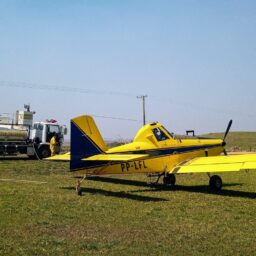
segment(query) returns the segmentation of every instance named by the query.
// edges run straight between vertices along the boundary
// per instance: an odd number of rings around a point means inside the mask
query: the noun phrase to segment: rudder
[[[71,170],[78,169],[82,167],[81,159],[89,157],[95,155],[100,154],[104,154],[107,148],[101,135],[95,123],[93,117],[84,115],[83,116],[79,116],[75,118],[71,119],[71,155],[70,168]]]

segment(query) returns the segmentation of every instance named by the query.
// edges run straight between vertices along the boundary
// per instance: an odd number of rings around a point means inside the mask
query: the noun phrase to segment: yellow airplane
[[[211,173],[236,171],[256,169],[256,154],[252,154],[229,156],[226,154],[225,147],[226,143],[225,141],[232,124],[232,119],[229,123],[223,139],[213,139],[192,137],[192,139],[175,139],[174,135],[169,132],[158,122],[145,125],[140,129],[132,142],[127,144],[108,149],[92,117],[84,115],[71,119],[71,152],[63,155],[59,155],[48,158],[49,160],[66,161],[70,161],[70,171],[79,174],[99,175],[114,174],[128,174],[143,173],[158,176],[157,182],[162,175],[163,177],[163,183],[170,186],[175,185],[176,179],[174,175],[188,173],[207,173],[210,178],[209,184],[211,189],[217,191],[221,190],[222,186],[222,178],[218,175],[211,175]],[[224,156],[219,155],[224,152]]]

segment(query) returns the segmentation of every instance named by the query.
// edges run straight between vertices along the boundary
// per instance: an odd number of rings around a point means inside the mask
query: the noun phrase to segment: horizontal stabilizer
[[[170,173],[200,173],[223,172],[232,172],[244,170],[256,170],[256,154],[247,154],[243,155],[225,156],[206,157],[202,157],[193,159],[180,164],[168,172]]]
[[[67,153],[59,155],[52,156],[52,157],[45,158],[45,160],[60,161],[70,161],[70,152]]]
[[[149,156],[146,154],[99,154],[87,158],[83,158],[82,161],[111,161],[124,162],[129,161],[142,159]]]

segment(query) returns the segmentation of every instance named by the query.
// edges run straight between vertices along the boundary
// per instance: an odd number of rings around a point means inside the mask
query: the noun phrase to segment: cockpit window
[[[152,130],[155,136],[158,141],[163,141],[169,139],[165,134],[160,128],[155,128]]]
[[[162,126],[162,129],[172,138],[174,138],[174,134],[169,132],[166,128]]]

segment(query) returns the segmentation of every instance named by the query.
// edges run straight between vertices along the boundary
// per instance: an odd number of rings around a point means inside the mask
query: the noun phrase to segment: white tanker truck
[[[51,119],[44,122],[33,122],[33,115],[36,113],[30,111],[30,105],[24,105],[26,111],[17,111],[15,120],[10,118],[5,115],[0,115],[0,155],[8,155],[27,154],[31,158],[45,158],[50,156],[50,140],[53,135],[57,135],[58,140],[58,144],[56,147],[56,153],[58,154],[64,141],[64,135],[67,134],[67,128],[64,126],[60,126],[55,120]]]

